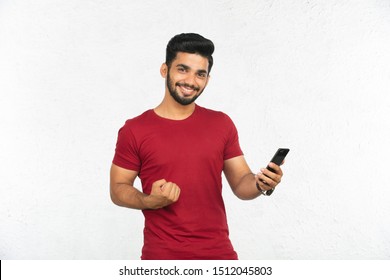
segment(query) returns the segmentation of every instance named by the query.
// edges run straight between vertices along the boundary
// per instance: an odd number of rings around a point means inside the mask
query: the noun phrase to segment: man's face
[[[168,91],[175,101],[182,105],[188,105],[193,103],[201,94],[205,88],[209,80],[208,69],[208,59],[197,54],[194,54],[179,52],[169,68],[167,68],[166,80]]]

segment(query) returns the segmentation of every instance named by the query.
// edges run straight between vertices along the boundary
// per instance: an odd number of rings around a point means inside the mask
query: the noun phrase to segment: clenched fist
[[[172,182],[168,182],[164,179],[160,179],[162,180],[155,181],[152,185],[151,193],[150,194],[148,198],[151,210],[152,209],[157,209],[162,208],[171,204],[175,202],[179,199],[180,193],[180,188],[176,184]]]

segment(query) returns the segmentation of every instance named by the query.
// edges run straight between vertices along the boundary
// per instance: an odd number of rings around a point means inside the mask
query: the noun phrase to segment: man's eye
[[[186,72],[185,71],[185,69],[183,68],[178,68],[178,71],[182,73]]]

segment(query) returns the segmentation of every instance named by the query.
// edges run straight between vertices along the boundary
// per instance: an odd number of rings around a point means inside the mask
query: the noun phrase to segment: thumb
[[[152,188],[161,188],[167,181],[165,179],[161,179],[156,181],[152,184]]]

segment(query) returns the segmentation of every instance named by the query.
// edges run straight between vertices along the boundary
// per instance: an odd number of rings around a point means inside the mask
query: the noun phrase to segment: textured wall
[[[248,201],[237,200],[226,185],[224,192],[232,240],[241,259],[390,259],[390,174],[386,169],[389,156],[390,117],[390,6],[389,1],[226,1],[144,1],[67,1],[53,0],[19,1],[1,0],[0,8],[0,259],[138,259],[142,242],[143,217],[140,212],[117,207],[110,202],[108,191],[108,174],[118,130],[125,120],[157,105],[162,98],[164,82],[159,75],[159,66],[163,62],[166,43],[173,35],[183,32],[198,32],[213,40],[216,46],[215,64],[209,86],[199,100],[200,105],[224,111],[230,115],[238,127],[242,147],[253,170],[265,166],[277,147],[290,147],[291,151],[284,167],[284,180],[272,197]]]

